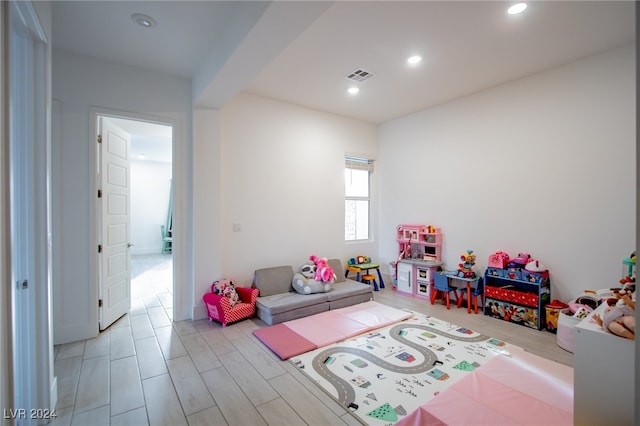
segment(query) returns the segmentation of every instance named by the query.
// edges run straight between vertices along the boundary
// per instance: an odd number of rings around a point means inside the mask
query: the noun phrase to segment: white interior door
[[[100,116],[99,121],[99,174],[99,207],[100,239],[101,249],[99,253],[100,283],[99,320],[100,330],[103,330],[129,311],[131,305],[130,274],[130,135],[105,118]]]
[[[2,286],[10,289],[11,299],[10,306],[4,305],[11,313],[9,324],[12,334],[11,346],[2,352],[1,393],[12,394],[6,407],[2,424],[6,422],[20,426],[37,425],[36,416],[29,416],[29,412],[46,411],[55,407],[56,389],[53,374],[53,352],[49,319],[50,307],[50,227],[49,178],[50,174],[47,99],[49,80],[46,72],[48,60],[46,35],[31,2],[12,1],[1,3],[3,35],[9,39],[2,38],[3,62],[7,60],[9,76],[4,78],[10,107],[3,117],[3,136],[8,136],[8,145],[3,141],[2,157],[5,165],[9,164],[8,173],[3,170],[3,179],[8,179],[3,196],[3,214],[9,213],[8,227],[3,219],[3,245],[4,261],[10,265],[10,280],[2,282]],[[13,361],[13,373],[6,376],[6,360]],[[9,412],[9,408],[13,408],[13,418]]]

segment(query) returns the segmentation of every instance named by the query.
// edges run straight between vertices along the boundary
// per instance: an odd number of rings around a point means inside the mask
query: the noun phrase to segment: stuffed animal
[[[608,306],[601,317],[596,313],[593,317],[596,322],[606,330],[618,336],[629,339],[635,339],[635,304],[627,294],[622,297],[623,304],[617,303],[616,299],[612,299],[613,305]]]
[[[213,283],[212,289],[213,293],[228,298],[230,306],[232,307],[239,303],[240,299],[238,294],[235,288],[235,285],[232,280],[228,279],[223,279],[217,281]]]
[[[330,282],[325,282],[315,279],[316,273],[316,265],[312,263],[308,263],[301,266],[298,273],[294,274],[292,285],[296,292],[303,294],[312,294],[316,293],[327,292],[332,289],[333,280]]]
[[[317,281],[321,281],[327,283],[333,283],[336,277],[334,271],[329,265],[326,258],[319,258],[315,255],[311,255],[309,259],[316,265],[316,270],[314,278]]]

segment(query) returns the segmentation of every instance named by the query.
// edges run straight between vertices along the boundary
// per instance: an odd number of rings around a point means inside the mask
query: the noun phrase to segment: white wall
[[[134,245],[131,250],[132,255],[161,253],[162,248],[161,229],[162,225],[166,226],[169,204],[172,173],[172,164],[166,162],[132,160],[131,165],[131,241]]]
[[[191,316],[191,295],[192,272],[185,260],[191,258],[192,228],[186,218],[192,202],[191,151],[191,89],[189,80],[163,75],[106,62],[89,57],[53,50],[53,97],[59,105],[59,137],[54,136],[52,155],[53,166],[52,185],[53,215],[53,303],[55,344],[91,337],[97,334],[97,283],[96,250],[97,246],[95,200],[94,156],[92,111],[124,113],[127,117],[146,118],[174,125],[175,146],[173,151],[174,171],[174,273],[179,289],[174,294],[174,319],[184,319]]]
[[[488,255],[500,249],[514,256],[519,252],[529,252],[549,268],[552,282],[552,297],[567,300],[588,289],[616,286],[622,271],[621,261],[635,249],[636,221],[635,55],[633,46],[626,46],[479,93],[475,95],[384,124],[380,130],[380,257],[389,261],[398,254],[393,231],[399,223],[424,223],[441,227],[444,234],[444,258],[447,268],[456,269],[459,254],[470,248],[476,251],[479,271],[485,270]]]
[[[344,242],[344,153],[358,153],[377,158],[377,126],[248,94],[241,94],[222,110],[220,116],[221,141],[219,150],[221,175],[220,213],[218,218],[215,210],[210,210],[210,221],[219,220],[222,259],[221,270],[202,263],[196,266],[197,280],[194,295],[194,302],[201,306],[201,298],[212,281],[224,277],[235,278],[241,285],[250,285],[255,269],[269,266],[290,265],[296,268],[312,254],[324,257],[346,258],[358,254],[375,254],[376,242],[348,244]],[[209,182],[199,182],[195,198],[210,197],[217,179],[214,171],[210,171]],[[211,148],[207,154],[203,144],[202,152],[198,151],[196,164],[207,164],[202,155],[218,156],[215,145],[207,145]],[[203,230],[204,218],[196,230],[208,234],[212,225]],[[241,232],[232,232],[232,223],[240,223]],[[203,246],[207,242],[202,240],[197,246]]]
[[[223,275],[222,262],[223,243],[221,235],[221,180],[222,174],[220,164],[222,163],[221,152],[220,110],[214,109],[195,109],[194,114],[194,163],[193,167],[194,179],[194,194],[193,227],[198,231],[194,233],[193,266],[194,270],[194,289],[191,298],[192,314],[195,319],[206,318],[206,310],[202,301],[202,296],[210,290],[210,283]]]

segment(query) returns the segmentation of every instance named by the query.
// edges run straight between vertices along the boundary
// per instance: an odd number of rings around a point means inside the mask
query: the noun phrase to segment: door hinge
[[[100,299],[98,301],[98,307],[102,307],[103,305],[103,301],[104,300]]]
[[[100,245],[102,244],[98,245],[98,253],[101,253],[102,251],[102,245]]]
[[[100,188],[99,190],[98,188],[97,193],[98,198],[102,198],[102,192]]]
[[[97,137],[97,141],[99,144],[102,143],[102,135],[98,135]]]

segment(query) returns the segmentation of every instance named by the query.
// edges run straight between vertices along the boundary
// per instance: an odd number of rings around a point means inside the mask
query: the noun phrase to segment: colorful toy
[[[329,283],[330,281],[332,284],[336,277],[334,272],[327,262],[327,258],[320,258],[312,254],[309,259],[316,265],[316,271],[314,277],[315,280],[324,282]]]
[[[502,269],[506,268],[508,262],[510,258],[506,252],[501,251],[497,251],[489,256],[488,262],[488,266],[495,268]]]
[[[519,253],[517,257],[510,260],[512,262],[519,265],[523,268],[528,263],[532,260],[533,260],[530,254],[526,253]]]
[[[475,278],[476,274],[472,269],[475,264],[476,259],[476,255],[474,254],[473,250],[468,250],[461,255],[461,261],[463,262],[458,265],[458,269],[456,275],[462,278]]]
[[[332,288],[333,279],[329,282],[325,282],[315,279],[317,268],[316,264],[312,263],[306,263],[300,267],[298,273],[294,274],[292,281],[292,285],[294,289],[297,292],[301,294],[310,294],[326,292],[330,291]]]

